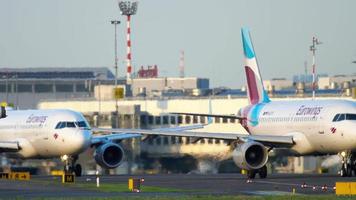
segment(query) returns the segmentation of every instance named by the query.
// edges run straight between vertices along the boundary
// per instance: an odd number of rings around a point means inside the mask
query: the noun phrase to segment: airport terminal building
[[[71,68],[0,68],[0,99],[11,104],[21,109],[33,109],[37,107],[37,103],[42,100],[58,100],[81,99],[95,99],[105,100],[113,98],[112,93],[115,83],[115,76],[109,68],[105,67],[75,67]],[[118,87],[122,87],[126,91],[128,96],[153,96],[165,94],[170,95],[185,95],[182,89],[190,92],[202,89],[209,89],[209,80],[205,78],[188,77],[186,78],[174,78],[166,77],[164,78],[136,78],[132,79],[132,83],[128,86],[125,78],[119,78],[117,83]]]
[[[109,84],[109,83],[114,81],[114,76],[111,71],[104,67],[102,68],[22,68],[0,68],[0,100],[13,104],[21,109],[31,109],[36,108],[38,101],[46,99],[60,99],[83,98],[89,98],[93,97],[94,87],[99,81]],[[121,85],[125,83],[120,80]]]

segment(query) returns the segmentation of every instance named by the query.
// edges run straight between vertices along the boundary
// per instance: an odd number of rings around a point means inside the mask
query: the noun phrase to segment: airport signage
[[[133,192],[140,192],[141,190],[141,186],[144,181],[144,180],[142,177],[141,179],[135,178],[129,178],[128,183],[128,189]]]
[[[30,173],[28,172],[12,172],[10,173],[9,174],[9,179],[18,180],[30,180]]]
[[[122,88],[114,88],[114,98],[117,99],[123,99],[124,97],[124,89]]]
[[[0,173],[0,179],[4,179],[21,180],[30,180],[31,176],[30,178],[30,173],[28,172],[12,172],[8,173]]]
[[[62,179],[62,183],[74,183],[75,179],[74,180],[74,175],[72,174],[63,174]]]
[[[9,173],[5,173],[4,172],[0,173],[0,179],[9,179]]]
[[[52,176],[63,176],[65,174],[63,170],[52,170],[51,173]]]

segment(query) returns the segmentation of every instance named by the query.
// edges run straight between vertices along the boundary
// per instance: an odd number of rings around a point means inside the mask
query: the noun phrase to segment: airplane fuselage
[[[21,147],[19,151],[12,153],[8,153],[8,156],[24,158],[45,158],[58,157],[64,155],[76,155],[87,149],[90,144],[91,132],[84,117],[79,113],[69,110],[25,110],[21,111],[13,110],[8,110],[6,118],[0,120],[0,141],[17,141],[20,147]],[[65,124],[61,127],[58,127],[59,123]],[[83,125],[82,127],[78,126],[79,121]]]
[[[334,154],[346,150],[356,151],[356,103],[351,101],[341,100],[303,100],[301,101],[279,101],[265,103],[261,103],[243,108],[239,113],[248,119],[244,120],[242,124],[248,130],[250,134],[263,134],[284,136],[285,135],[292,135],[295,143],[291,150],[300,155],[307,155]]]

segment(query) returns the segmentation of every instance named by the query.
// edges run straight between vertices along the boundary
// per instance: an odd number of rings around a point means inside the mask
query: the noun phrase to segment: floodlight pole
[[[110,21],[112,22],[110,23],[114,25],[115,34],[114,32],[115,38],[114,37],[115,41],[114,47],[115,51],[115,67],[114,65],[115,71],[115,87],[114,91],[115,95],[114,94],[115,102],[115,109],[116,113],[115,124],[115,128],[118,128],[118,100],[116,96],[116,92],[118,83],[117,81],[118,77],[118,64],[117,47],[117,25],[121,23],[119,22],[121,21],[115,20]]]
[[[119,3],[119,7],[122,15],[125,15],[127,18],[127,55],[126,59],[127,63],[127,77],[126,75],[127,80],[127,84],[129,84],[131,83],[132,63],[131,44],[131,15],[135,15],[137,11],[137,2],[124,1],[120,1]]]
[[[323,44],[315,37],[313,37],[312,44],[310,47],[310,51],[312,51],[312,73],[313,77],[312,84],[312,98],[314,101],[315,97],[316,81],[316,58],[315,54],[316,50],[316,45]]]

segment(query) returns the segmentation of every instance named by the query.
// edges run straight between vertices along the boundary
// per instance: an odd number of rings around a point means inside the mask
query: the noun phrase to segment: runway
[[[143,190],[141,193],[133,193],[125,191],[119,192],[106,192],[95,189],[95,176],[85,176],[77,178],[75,184],[60,184],[60,177],[44,176],[35,176],[29,181],[0,180],[0,198],[11,198],[18,197],[27,198],[50,197],[89,197],[148,196],[168,196],[191,195],[282,195],[291,194],[294,189],[297,194],[334,194],[333,188],[336,181],[351,181],[356,180],[352,177],[345,178],[334,175],[315,175],[305,174],[297,175],[279,174],[271,175],[265,179],[261,179],[255,178],[252,182],[248,181],[244,175],[236,174],[222,174],[206,175],[184,174],[162,174],[158,175],[141,175],[129,176],[125,175],[105,176],[100,177],[101,184],[126,184],[129,177],[140,178],[145,178],[144,186],[154,186],[175,189],[178,191],[168,192],[148,192]],[[77,186],[84,184],[91,185],[91,188]],[[323,185],[328,188],[322,189]]]

